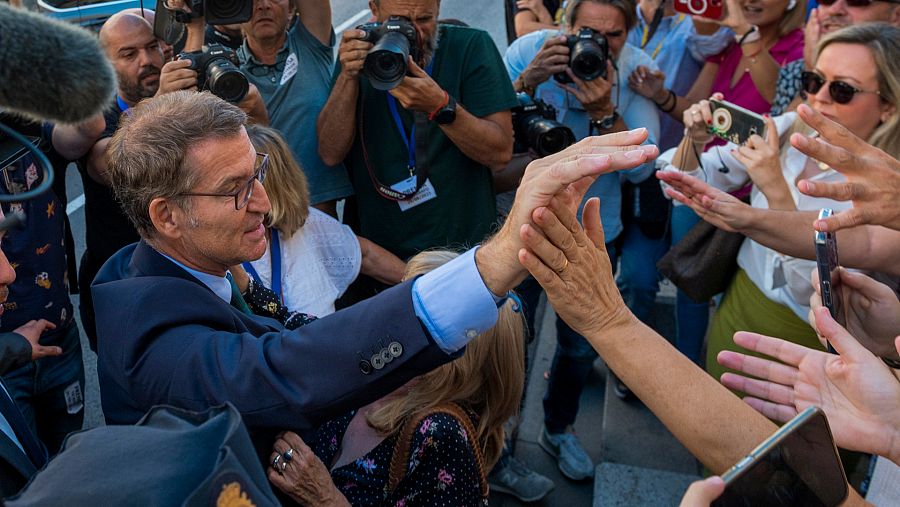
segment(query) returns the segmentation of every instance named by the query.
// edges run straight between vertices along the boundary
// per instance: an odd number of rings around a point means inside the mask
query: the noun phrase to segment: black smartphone
[[[722,495],[710,505],[717,507],[755,506],[782,507],[804,506],[809,507],[830,507],[840,505],[847,497],[849,492],[847,480],[824,413],[817,407],[809,407],[783,426],[742,460],[721,476],[726,486]]]
[[[842,326],[846,328],[846,315],[842,295],[842,286],[838,270],[839,264],[835,233],[815,231],[814,235],[815,249],[821,296],[823,303],[829,310],[832,317]],[[833,209],[825,208],[819,212],[819,220],[833,216]],[[836,353],[833,347],[828,343],[829,352]]]
[[[737,105],[725,101],[711,100],[710,101],[712,112],[712,122],[708,129],[711,134],[730,142],[740,145],[747,141],[752,135],[757,134],[765,139],[766,120],[760,115]]]

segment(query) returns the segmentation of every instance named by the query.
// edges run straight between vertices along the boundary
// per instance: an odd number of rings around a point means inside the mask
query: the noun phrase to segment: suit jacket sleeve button
[[[372,365],[369,361],[363,360],[359,360],[361,361],[357,364],[360,370],[364,375],[368,375],[372,373],[373,369]]]
[[[394,356],[391,354],[387,348],[385,348],[380,351],[380,356],[385,364],[389,363],[394,360]]]
[[[380,353],[376,353],[370,359],[372,367],[376,370],[381,370],[385,365],[384,361],[382,358]]]
[[[403,351],[403,346],[398,342],[394,341],[389,344],[388,348],[389,354],[395,358],[401,357]]]

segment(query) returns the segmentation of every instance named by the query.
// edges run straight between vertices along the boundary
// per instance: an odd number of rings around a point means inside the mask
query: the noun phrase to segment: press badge
[[[68,414],[75,414],[79,412],[83,409],[84,403],[80,382],[76,381],[67,387],[64,391],[64,396]]]
[[[292,52],[287,58],[285,64],[281,80],[279,85],[283,85],[287,82],[297,73],[299,65],[297,56]]]
[[[407,200],[397,201],[402,212],[435,198],[436,194],[435,190],[429,179],[427,179],[417,193]],[[406,194],[414,191],[417,183],[416,176],[411,177],[401,181],[391,186],[393,190]]]

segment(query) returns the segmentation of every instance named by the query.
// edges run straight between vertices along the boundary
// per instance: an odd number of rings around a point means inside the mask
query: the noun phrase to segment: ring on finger
[[[283,458],[281,452],[275,455],[272,461],[272,468],[276,470],[280,474],[282,474],[285,468],[286,463],[283,462]]]
[[[293,460],[293,456],[295,451],[293,448],[290,448],[283,453],[282,452],[282,456],[285,462],[289,462]]]
[[[569,265],[569,261],[568,259],[564,257],[564,260],[565,262],[562,268],[558,270],[557,271],[558,274],[562,274],[567,268]]]

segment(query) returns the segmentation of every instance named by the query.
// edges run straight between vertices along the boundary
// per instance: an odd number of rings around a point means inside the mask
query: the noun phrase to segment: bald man
[[[120,11],[122,13],[133,14],[141,17],[148,21],[152,28],[155,26],[155,12],[153,9],[145,8],[131,8]],[[168,44],[162,39],[162,38],[156,37],[163,52],[164,62],[169,62],[174,60],[174,47]]]

